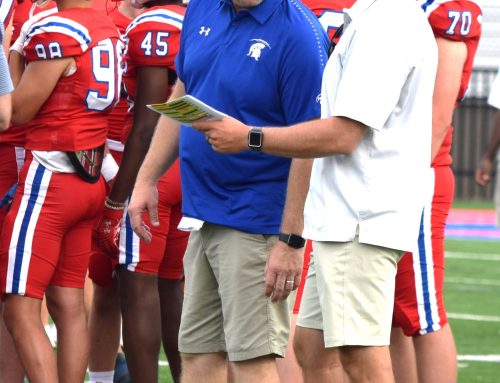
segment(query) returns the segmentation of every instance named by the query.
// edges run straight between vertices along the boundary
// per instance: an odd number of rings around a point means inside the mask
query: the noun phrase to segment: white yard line
[[[500,286],[500,280],[494,279],[475,278],[461,277],[456,277],[446,276],[445,278],[445,282],[448,283],[458,284],[465,285],[471,285],[492,286]]]
[[[465,362],[463,361],[488,362],[493,362],[497,363],[500,362],[500,355],[496,354],[492,354],[494,355],[458,355],[457,357],[458,361]]]
[[[475,314],[453,313],[448,312],[447,314],[448,318],[462,320],[476,321],[487,322],[500,322],[500,316],[475,315]]]
[[[477,253],[455,252],[451,252],[447,251],[446,250],[445,255],[446,258],[455,259],[477,260],[494,261],[500,261],[500,254],[493,254]]]

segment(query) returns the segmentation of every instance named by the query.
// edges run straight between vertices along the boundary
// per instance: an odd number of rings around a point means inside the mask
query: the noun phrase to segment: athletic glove
[[[6,193],[2,198],[0,201],[0,208],[4,208],[7,212],[10,209],[14,195],[18,185],[17,181]]]
[[[123,217],[125,204],[116,203],[106,198],[104,209],[102,214],[93,232],[93,244],[102,250],[111,257],[117,257],[119,253],[119,245],[118,247],[119,234],[121,223]]]

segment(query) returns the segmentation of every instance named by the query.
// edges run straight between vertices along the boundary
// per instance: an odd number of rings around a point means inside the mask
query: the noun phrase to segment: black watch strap
[[[302,248],[305,246],[306,240],[302,237],[298,235],[294,234],[279,233],[278,239],[283,242],[287,244],[289,246],[296,249]]]

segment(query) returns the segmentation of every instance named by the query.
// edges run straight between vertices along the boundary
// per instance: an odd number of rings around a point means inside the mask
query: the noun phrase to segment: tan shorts
[[[359,243],[357,236],[354,242],[313,242],[313,251],[297,321],[298,326],[322,330],[324,334],[325,347],[336,347],[348,345],[373,346],[384,346],[389,344],[394,298],[395,278],[398,260],[401,256],[401,251]]]
[[[283,356],[287,345],[289,332],[289,309],[287,300],[273,304],[264,294],[264,269],[269,251],[277,239],[277,236],[250,234],[221,226],[205,223],[200,231],[191,232],[184,260],[185,284],[185,293],[179,337],[179,350],[183,353],[202,353],[227,352],[230,361],[243,361],[266,355]]]

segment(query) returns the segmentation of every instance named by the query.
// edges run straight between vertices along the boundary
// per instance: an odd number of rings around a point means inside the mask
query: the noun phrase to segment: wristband
[[[107,182],[111,181],[116,175],[118,171],[119,167],[112,155],[109,153],[104,156],[104,157],[101,169],[101,173],[104,178]]]
[[[113,201],[107,197],[106,198],[104,204],[105,207],[110,209],[113,210],[124,210],[126,203],[121,203]]]

